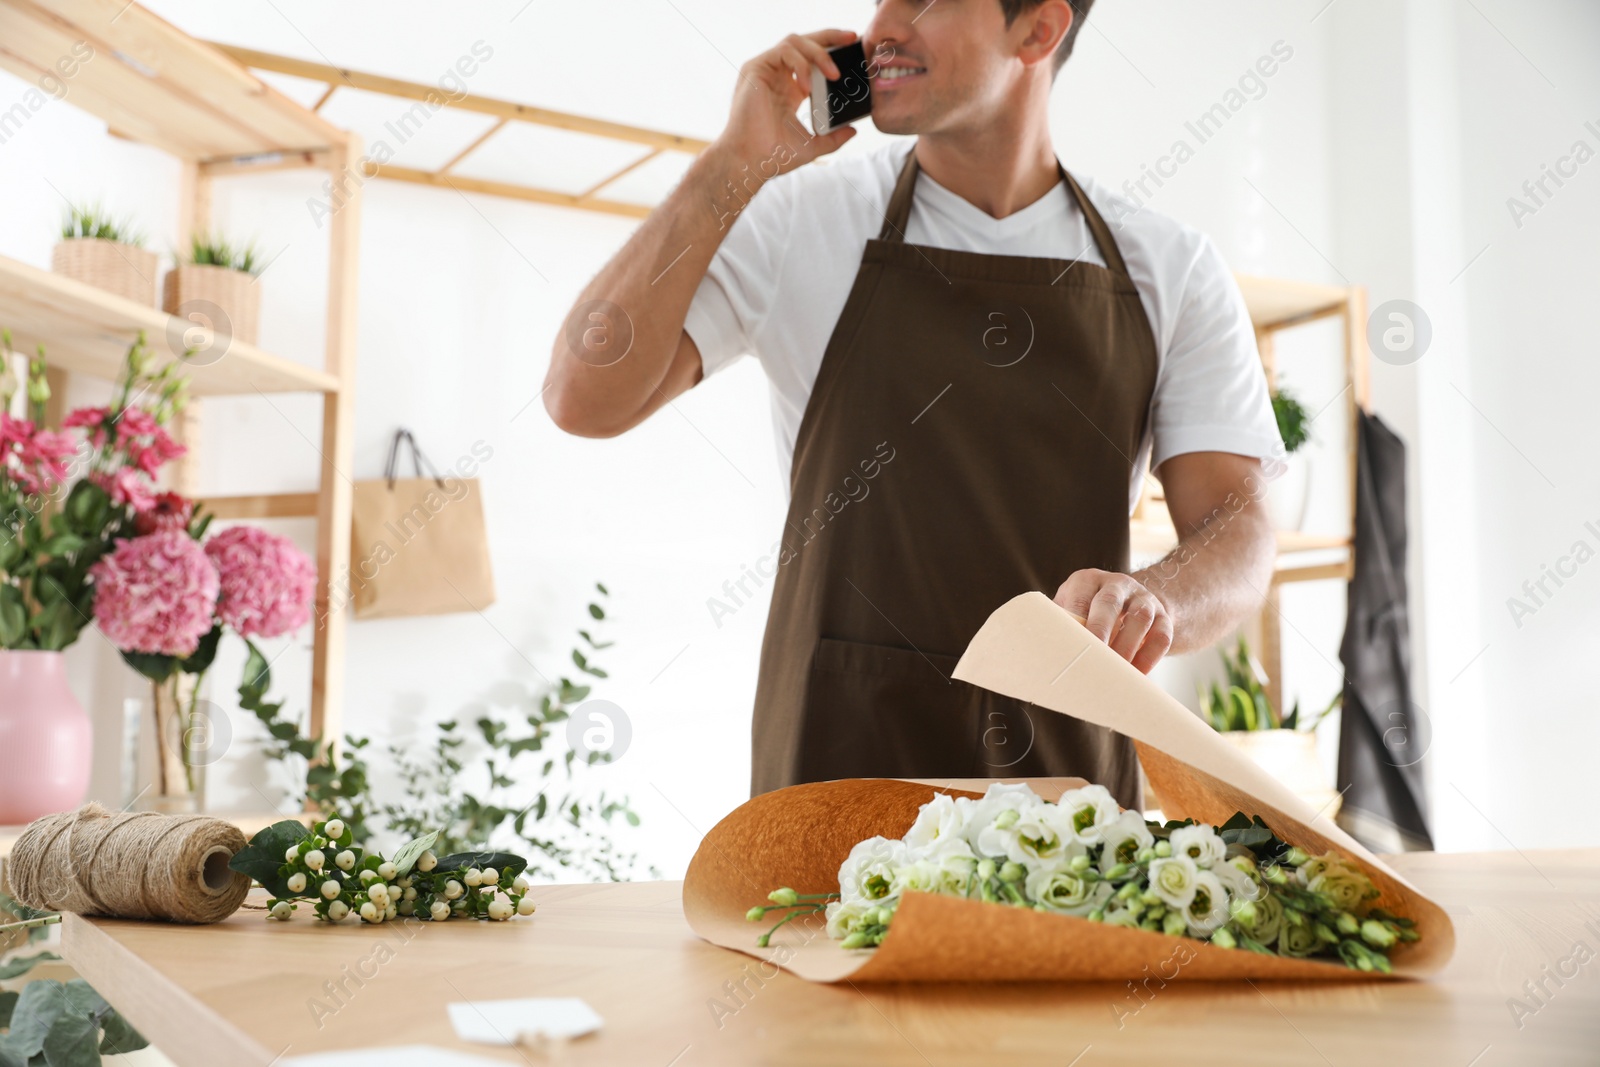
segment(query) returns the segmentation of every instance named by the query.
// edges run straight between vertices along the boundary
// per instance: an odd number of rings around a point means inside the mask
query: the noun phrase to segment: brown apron
[[[829,342],[797,436],[791,475],[791,497],[762,652],[753,726],[753,794],[801,782],[857,777],[1008,777],[1077,775],[1107,786],[1124,806],[1140,807],[1136,753],[1124,736],[952,680],[956,659],[992,610],[1026,590],[1052,594],[1073,571],[1088,567],[1125,571],[1129,562],[1129,488],[1158,371],[1155,338],[1108,226],[1071,176],[1060,171],[1108,266],[1059,259],[990,255],[910,245],[903,240],[918,169],[913,150],[898,180],[880,236],[867,242],[854,286]]]

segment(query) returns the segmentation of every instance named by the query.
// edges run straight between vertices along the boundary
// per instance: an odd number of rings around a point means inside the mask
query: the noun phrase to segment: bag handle
[[[396,431],[392,440],[385,466],[384,476],[388,489],[392,491],[395,487],[400,456],[400,448],[403,441],[409,445],[414,473],[417,478],[424,477],[422,472],[424,465],[439,488],[445,488],[443,480],[434,466],[422,453],[409,429],[401,428]]]

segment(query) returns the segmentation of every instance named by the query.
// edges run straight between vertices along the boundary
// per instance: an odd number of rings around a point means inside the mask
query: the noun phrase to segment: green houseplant
[[[144,248],[145,238],[125,219],[114,217],[98,205],[72,204],[65,212],[60,232],[61,238],[53,251],[51,268],[55,272],[150,307],[156,305],[156,287],[159,276],[159,261],[156,254]]]
[[[193,321],[248,344],[255,344],[258,338],[261,295],[257,279],[264,268],[258,248],[254,242],[240,243],[218,233],[196,233],[188,249],[175,255],[176,264],[166,277],[163,290],[162,306],[168,313]]]
[[[1310,472],[1307,457],[1303,450],[1311,439],[1312,414],[1294,395],[1281,388],[1273,392],[1271,402],[1279,433],[1284,445],[1284,455],[1272,480],[1267,499],[1268,510],[1275,528],[1282,530],[1300,530],[1304,525],[1310,497]]]

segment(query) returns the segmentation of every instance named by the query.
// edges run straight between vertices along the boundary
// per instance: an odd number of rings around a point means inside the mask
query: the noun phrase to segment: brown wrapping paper
[[[1349,969],[1341,963],[1264,956],[1187,938],[1092,923],[1085,919],[937,895],[907,893],[901,900],[889,935],[877,949],[845,950],[824,932],[820,917],[783,926],[766,949],[756,948],[756,937],[771,924],[746,922],[745,912],[780,885],[805,893],[838,892],[838,869],[856,843],[874,835],[901,838],[933,792],[980,796],[987,781],[937,783],[866,779],[800,785],[754,797],[707,833],[689,867],[684,886],[685,916],[697,934],[715,944],[768,961],[810,981],[834,982],[1060,980],[1162,978],[1337,980],[1382,977]],[[1418,977],[1437,972],[1453,954],[1454,930],[1444,911],[1339,828],[1224,742],[1200,719],[1121,658],[1041,593],[1019,595],[990,616],[954,670],[956,678],[1121,732],[1134,740],[1151,783],[1162,796],[1167,816],[1220,824],[1238,811],[1261,816],[1281,839],[1315,853],[1333,850],[1360,864],[1382,893],[1375,905],[1414,920],[1422,939],[1390,950],[1395,977]],[[1029,782],[1047,800],[1080,783],[1068,778]]]

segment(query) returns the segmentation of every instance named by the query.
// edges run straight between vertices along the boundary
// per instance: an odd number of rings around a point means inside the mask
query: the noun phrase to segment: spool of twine
[[[157,812],[114,813],[97,803],[89,803],[76,810],[45,816],[30,824],[15,844],[5,867],[13,898],[31,908],[92,915],[201,924],[218,922],[238,909],[249,891],[251,878],[229,868],[228,863],[247,843],[242,831],[226,821],[203,815],[170,815]]]

